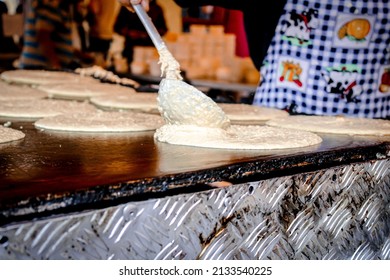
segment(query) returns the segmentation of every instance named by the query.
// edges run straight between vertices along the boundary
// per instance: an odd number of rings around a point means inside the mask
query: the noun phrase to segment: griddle
[[[197,192],[216,187],[211,183],[225,181],[235,184],[310,171],[336,166],[381,159],[390,157],[390,142],[388,137],[357,136],[322,134],[323,142],[318,145],[297,149],[271,150],[236,150],[214,149],[172,145],[154,141],[153,131],[129,133],[83,133],[46,131],[35,128],[32,120],[0,119],[1,124],[11,122],[11,128],[23,131],[27,136],[22,140],[0,144],[0,225],[56,215],[107,207],[133,201],[191,192]]]

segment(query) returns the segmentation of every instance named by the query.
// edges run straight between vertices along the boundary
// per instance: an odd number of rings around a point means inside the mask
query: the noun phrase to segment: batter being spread
[[[229,119],[222,109],[213,100],[197,89],[181,80],[180,71],[180,65],[173,57],[166,48],[160,52],[161,73],[167,77],[161,80],[158,97],[159,110],[167,124],[157,129],[154,136],[157,141],[178,145],[182,145],[221,149],[276,149],[304,147],[321,143],[322,139],[318,136],[312,133],[293,130],[276,128],[265,126],[232,126]]]

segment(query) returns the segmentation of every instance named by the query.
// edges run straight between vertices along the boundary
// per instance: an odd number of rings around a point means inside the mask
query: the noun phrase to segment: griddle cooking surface
[[[0,217],[9,217],[61,209],[77,205],[92,205],[107,201],[114,203],[125,200],[136,194],[162,192],[176,188],[208,183],[220,180],[236,182],[252,179],[256,177],[278,176],[291,172],[296,172],[376,158],[381,154],[387,154],[389,143],[378,137],[358,137],[327,135],[321,135],[325,141],[319,145],[305,148],[273,151],[253,150],[248,151],[211,149],[171,145],[162,143],[154,143],[153,132],[137,133],[103,133],[99,134],[85,133],[43,131],[35,128],[31,121],[22,122],[2,119],[1,123],[11,121],[11,127],[23,131],[26,135],[25,139],[13,142],[0,144],[0,213]]]

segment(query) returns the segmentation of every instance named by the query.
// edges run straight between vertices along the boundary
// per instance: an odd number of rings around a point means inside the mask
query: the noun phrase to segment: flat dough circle
[[[315,134],[309,132],[264,126],[246,126],[232,125],[227,129],[211,128],[188,125],[165,125],[155,131],[155,139],[159,141],[177,145],[193,146],[218,149],[276,149],[299,148],[318,144],[322,142],[321,138]]]
[[[377,119],[357,118],[338,116],[314,116],[299,115],[295,116],[289,116],[284,118],[274,119],[265,123],[270,126],[289,128],[321,133],[345,134],[356,135],[390,135],[390,121],[388,120]]]
[[[53,116],[65,113],[87,112],[89,113],[97,111],[96,107],[88,103],[84,102],[71,101],[59,100],[37,99],[35,100],[27,100],[9,101],[5,101],[0,103],[0,116],[4,117],[19,118],[28,118],[35,119],[44,117]]]
[[[75,73],[71,73],[67,72],[59,71],[35,70],[20,69],[16,70],[11,70],[5,71],[0,74],[1,79],[7,82],[12,83],[32,85],[54,84],[63,83],[86,82],[92,82],[97,80],[90,77],[81,76]]]
[[[157,97],[157,93],[136,93],[132,94],[126,94],[108,95],[90,98],[90,102],[99,107],[107,109],[116,109],[135,110],[139,111],[148,112],[158,113]]]
[[[0,126],[0,143],[5,143],[22,139],[25,137],[25,134],[22,132],[21,131],[6,127],[2,126]]]
[[[135,90],[132,88],[113,84],[105,83],[99,83],[95,82],[91,83],[86,83],[77,82],[73,83],[66,83],[42,85],[37,88],[48,93],[49,97],[54,98],[70,99],[83,100],[88,99],[92,97],[106,95],[129,94],[135,93]]]
[[[261,107],[247,104],[243,104],[217,103],[222,109],[228,117],[232,124],[242,124],[246,123],[251,124],[261,124],[268,120],[274,119],[275,118],[279,118],[288,116],[288,112],[278,109],[265,107]]]
[[[42,99],[47,97],[48,96],[45,92],[26,86],[21,86],[9,84],[4,82],[0,81],[0,101],[21,100]]]
[[[93,113],[78,113],[58,115],[58,116],[44,118],[39,120],[34,123],[37,128],[52,130],[63,131],[90,132],[129,132],[154,130],[163,125],[164,123],[163,119],[159,116],[150,114],[131,112],[117,112],[97,111]]]

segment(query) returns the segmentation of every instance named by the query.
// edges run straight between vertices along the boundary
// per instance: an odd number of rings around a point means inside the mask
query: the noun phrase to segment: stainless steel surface
[[[59,215],[44,219],[0,227],[0,259],[207,259],[390,259],[390,159],[379,160],[353,164],[282,177],[250,182],[201,192],[128,203],[99,210],[82,212],[70,215]]]

